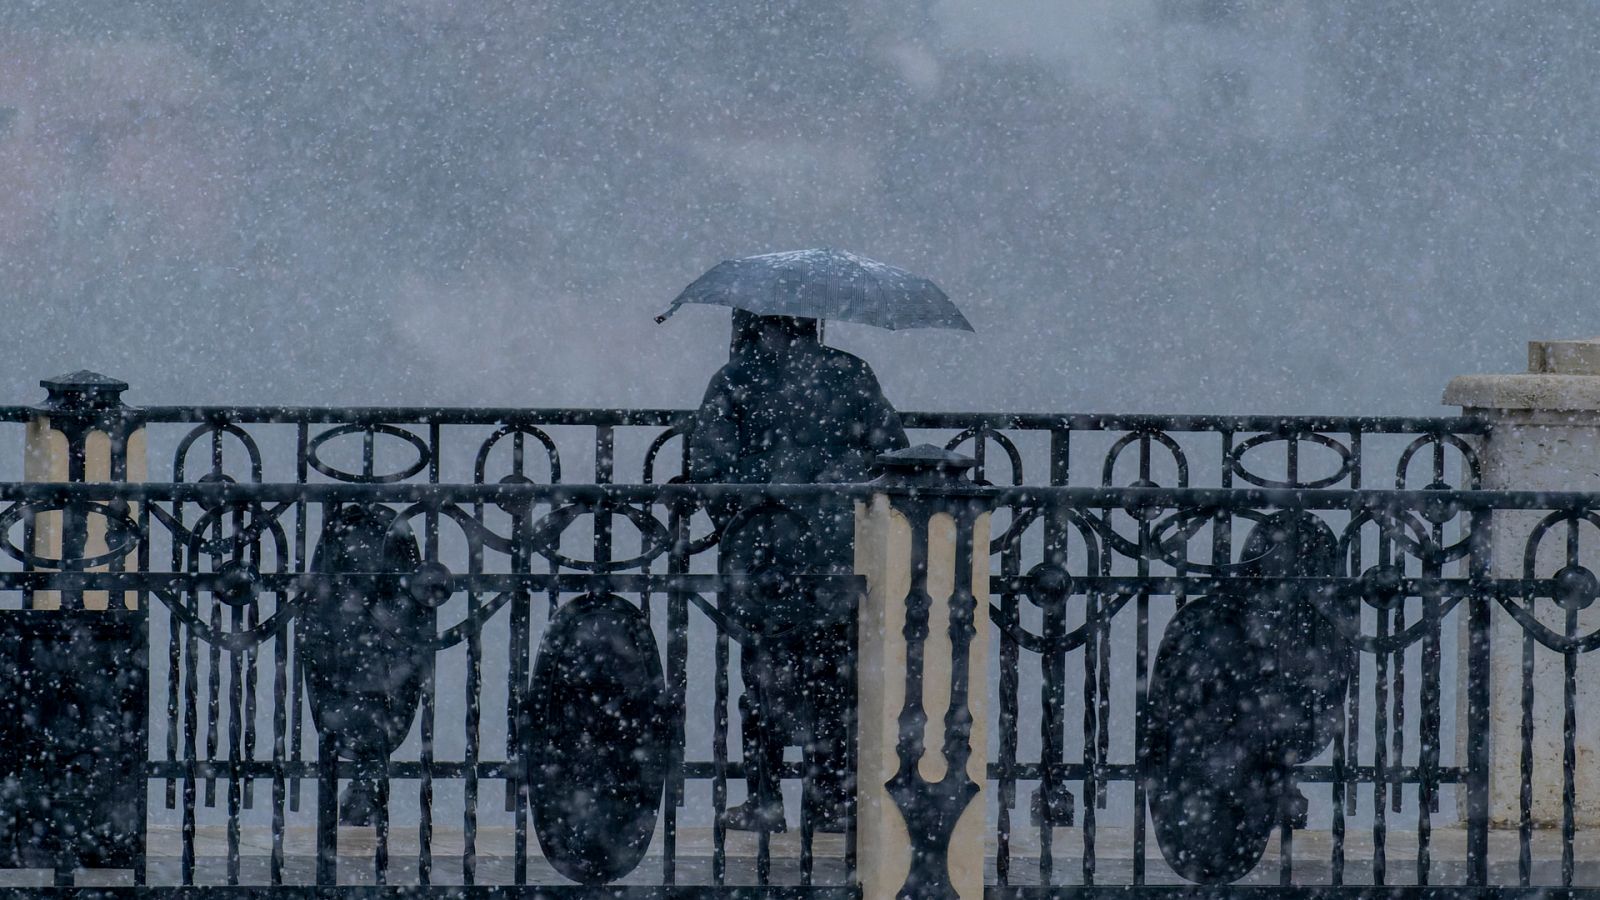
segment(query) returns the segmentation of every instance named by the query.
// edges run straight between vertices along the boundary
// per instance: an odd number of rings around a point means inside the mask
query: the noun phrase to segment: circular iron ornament
[[[1137,520],[1145,522],[1153,521],[1160,517],[1165,507],[1161,502],[1142,499],[1129,499],[1123,506],[1124,511]],[[1153,489],[1161,487],[1155,482],[1147,479],[1139,479],[1126,486],[1135,489]]]
[[[310,440],[306,449],[306,463],[319,472],[336,480],[353,483],[391,483],[403,481],[423,471],[431,460],[431,453],[427,443],[415,434],[394,426],[382,424],[348,424],[324,431]],[[324,462],[320,457],[320,450],[327,441],[350,434],[365,434],[369,432],[374,435],[381,434],[399,438],[410,444],[417,453],[417,460],[408,467],[391,473],[370,475],[338,469]]]
[[[1435,525],[1441,525],[1456,517],[1460,511],[1459,502],[1443,497],[1427,497],[1423,500],[1419,513],[1425,520]],[[1443,482],[1433,482],[1424,487],[1425,492],[1439,493],[1453,490],[1452,486]]]
[[[1389,564],[1372,566],[1365,570],[1360,577],[1361,596],[1364,602],[1375,609],[1386,611],[1393,610],[1405,600],[1402,591],[1403,572],[1400,566]]]
[[[532,501],[524,496],[516,498],[508,498],[497,501],[497,505],[509,514],[519,517],[526,514],[532,505]],[[511,473],[499,479],[498,485],[514,487],[535,484],[532,479],[522,473]]]
[[[237,608],[247,606],[255,600],[259,593],[260,574],[255,566],[239,561],[230,561],[217,568],[213,591],[216,597],[229,606]]]
[[[1267,488],[1305,489],[1319,489],[1333,486],[1350,477],[1355,465],[1355,457],[1349,447],[1327,435],[1315,432],[1300,432],[1291,434],[1273,433],[1261,434],[1240,443],[1229,454],[1228,465],[1236,476],[1256,486]],[[1247,452],[1267,444],[1287,441],[1292,438],[1332,449],[1339,458],[1339,467],[1333,472],[1323,477],[1309,480],[1299,479],[1292,481],[1264,478],[1253,473],[1245,466],[1244,457]]]
[[[447,567],[437,561],[427,561],[420,566],[404,580],[405,587],[413,600],[427,608],[437,608],[449,600],[452,595],[452,574]]]
[[[1028,572],[1034,586],[1024,595],[1038,607],[1057,606],[1065,602],[1073,594],[1073,581],[1070,575],[1063,567],[1042,563]]]
[[[237,483],[233,477],[221,472],[208,472],[197,480],[198,484],[206,485],[211,484],[228,485]],[[214,512],[226,505],[226,500],[202,498],[196,503],[202,510],[208,513]]]
[[[1249,597],[1212,594],[1185,605],[1169,623],[1152,668],[1148,704],[1148,798],[1157,843],[1165,859],[1182,878],[1204,884],[1231,883],[1249,873],[1259,862],[1277,819],[1278,804],[1287,774],[1273,743],[1266,719],[1257,708],[1258,693],[1274,654],[1249,628]]]
[[[589,594],[572,601],[556,613],[542,641],[524,706],[524,749],[534,830],[545,856],[562,875],[583,884],[603,884],[617,880],[637,867],[649,847],[665,788],[671,735],[663,674],[649,622],[639,608],[615,595]]]
[[[1600,581],[1590,569],[1581,565],[1573,564],[1562,568],[1553,577],[1552,597],[1558,605],[1567,610],[1581,611],[1591,606],[1600,592]]]
[[[68,566],[86,568],[110,564],[113,560],[126,558],[142,540],[142,532],[138,523],[132,516],[126,503],[121,501],[85,503],[84,510],[86,517],[100,517],[107,523],[104,532],[108,550],[92,556],[65,558],[56,558],[40,555],[18,546],[11,538],[12,528],[28,514],[40,515],[54,512],[63,514],[68,504],[58,503],[33,504],[17,502],[0,514],[0,551],[19,561],[44,569],[62,569]]]

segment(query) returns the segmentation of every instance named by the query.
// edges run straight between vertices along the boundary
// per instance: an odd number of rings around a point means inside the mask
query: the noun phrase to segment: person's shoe
[[[1048,794],[1042,784],[1032,795],[1030,806],[1030,821],[1033,826],[1071,827],[1074,823],[1075,797],[1063,784],[1057,783]]]
[[[375,823],[377,806],[376,783],[364,778],[358,778],[352,780],[339,799],[339,824],[345,826],[370,827]]]
[[[813,811],[810,815],[810,823],[814,832],[821,833],[845,833],[848,816],[842,804],[828,808],[826,811]]]
[[[725,825],[730,830],[782,833],[788,830],[781,802],[762,804],[751,801],[746,802],[727,810],[725,816]]]
[[[1284,799],[1289,827],[1295,830],[1305,830],[1308,823],[1309,800],[1300,788],[1296,786],[1291,789],[1292,793]]]

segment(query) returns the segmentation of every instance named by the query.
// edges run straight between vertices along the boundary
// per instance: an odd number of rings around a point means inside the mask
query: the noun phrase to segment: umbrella
[[[842,250],[824,248],[759,255],[721,262],[688,286],[655,321],[662,322],[688,302],[732,307],[763,315],[842,320],[890,329],[937,328],[973,331],[971,324],[935,283],[905,270]]]

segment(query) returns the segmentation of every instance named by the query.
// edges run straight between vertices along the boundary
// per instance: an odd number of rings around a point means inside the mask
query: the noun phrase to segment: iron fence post
[[[135,591],[89,591],[71,579],[53,590],[27,590],[25,609],[0,613],[0,742],[4,749],[4,776],[20,784],[4,798],[5,854],[13,865],[50,865],[58,885],[70,885],[77,867],[133,868],[136,885],[145,882],[146,764],[148,757],[148,637],[145,611]],[[143,480],[144,454],[140,412],[120,403],[127,384],[92,372],[82,371],[41,381],[49,396],[29,419],[24,464],[26,481],[83,483]],[[127,570],[143,557],[139,514],[125,502],[75,498],[61,503],[24,505],[23,568],[64,573]],[[123,603],[109,603],[113,593],[122,593]]]

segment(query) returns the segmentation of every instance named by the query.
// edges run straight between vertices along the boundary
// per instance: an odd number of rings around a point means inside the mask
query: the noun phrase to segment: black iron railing
[[[25,565],[0,575],[12,622],[120,622],[140,640],[110,662],[85,664],[111,675],[122,666],[144,683],[148,640],[149,709],[118,699],[112,714],[137,720],[140,729],[119,735],[123,759],[149,741],[148,765],[122,774],[117,789],[139,799],[116,850],[70,842],[15,864],[55,867],[64,876],[80,863],[130,868],[137,884],[333,884],[362,852],[340,854],[339,784],[369,778],[377,785],[369,860],[355,877],[378,884],[562,884],[572,879],[667,884],[815,887],[827,897],[854,880],[850,833],[818,835],[803,811],[795,844],[775,862],[769,834],[751,835],[747,856],[730,851],[728,781],[743,777],[745,763],[729,756],[730,653],[765,639],[728,611],[725,597],[761,589],[757,573],[720,573],[695,563],[715,551],[721,531],[697,532],[691,519],[711,502],[766,508],[813,499],[828,489],[669,485],[88,484],[0,484],[1,551]],[[645,841],[603,860],[615,835],[569,834],[560,808],[540,819],[542,799],[594,786],[528,782],[552,776],[527,767],[530,698],[564,691],[552,633],[580,628],[562,615],[586,603],[619,620],[611,635],[634,634],[635,644],[613,659],[575,658],[569,677],[598,665],[647,668],[660,658],[659,699],[632,725],[607,732],[620,769],[568,764],[563,776],[606,783],[637,754],[666,757],[662,783],[639,792]],[[318,610],[343,591],[377,603],[389,584],[389,621],[425,613],[424,636],[396,658],[367,659],[383,675],[411,665],[419,675],[389,752],[364,763],[341,755],[340,715],[352,716],[372,695],[344,696],[316,674],[320,662],[362,652],[352,645],[330,646]],[[369,509],[390,509],[382,533],[414,542],[418,555],[402,567],[351,571],[317,563],[334,524]],[[102,552],[48,554],[16,540],[20,522],[60,516],[62,529],[107,536]],[[844,571],[803,574],[841,604],[819,620],[853,621],[860,580]],[[780,777],[803,788],[814,770],[803,760],[786,764]],[[608,512],[609,560],[592,554],[601,540],[589,520]],[[544,829],[574,849],[572,859],[551,854]],[[533,664],[535,647],[556,673],[542,682]],[[407,834],[408,859],[391,850],[391,836]],[[315,832],[296,853],[296,822]],[[144,778],[155,788],[153,809],[145,809]],[[390,807],[409,809],[403,823],[390,817]],[[547,850],[529,853],[532,830]],[[584,857],[583,840],[602,848]],[[82,704],[104,703],[92,690]]]
[[[1488,429],[1475,419],[905,414],[912,435],[975,457],[976,498],[992,510],[989,810],[991,896],[1074,896],[1257,884],[1308,896],[1399,885],[1499,892],[1600,883],[1581,855],[1578,659],[1599,643],[1584,613],[1599,592],[1588,561],[1600,528],[1600,496],[1483,492],[1476,448]],[[563,608],[615,594],[646,623],[668,700],[670,761],[653,841],[628,868],[604,875],[625,890],[756,891],[768,896],[847,896],[856,891],[852,834],[732,832],[724,819],[745,773],[730,707],[739,694],[738,655],[755,640],[724,602],[760,579],[717,566],[725,521],[707,513],[720,498],[746,507],[913,491],[904,485],[810,487],[684,485],[683,411],[357,409],[159,407],[116,413],[148,446],[148,484],[0,484],[0,527],[13,568],[0,570],[0,595],[14,608],[131,603],[132,639],[149,643],[147,732],[148,840],[133,851],[137,879],[146,884],[330,885],[337,878],[419,886],[561,885],[571,881],[538,847],[537,796],[520,765],[531,671]],[[435,613],[415,728],[375,773],[390,810],[366,832],[339,832],[337,788],[374,770],[329,752],[302,673],[304,625],[318,595],[385,573],[319,570],[316,546],[341,509],[376,505],[408,524],[418,554],[394,588]],[[1234,839],[1224,845],[1189,825],[1196,783],[1233,777],[1192,751],[1196,744],[1227,749],[1254,778],[1230,792],[1249,801],[1210,811]],[[1536,706],[1553,694],[1561,723],[1554,818],[1535,796]],[[1514,786],[1491,788],[1489,736],[1496,716],[1517,718]],[[1490,666],[1511,641],[1522,663],[1490,686]],[[806,573],[854,598],[861,582],[845,572]],[[792,794],[813,769],[792,756],[779,773]],[[38,410],[0,409],[0,421],[27,422]],[[1204,683],[1232,685],[1236,698],[1196,691]],[[1496,805],[1509,790],[1511,829]],[[1537,677],[1552,658],[1560,677]]]

